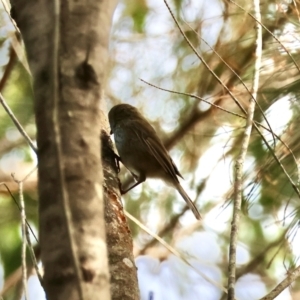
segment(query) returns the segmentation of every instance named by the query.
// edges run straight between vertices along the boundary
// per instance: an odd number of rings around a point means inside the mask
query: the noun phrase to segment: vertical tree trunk
[[[34,83],[39,169],[39,207],[41,256],[45,271],[44,286],[48,299],[104,299],[110,299],[109,279],[105,233],[106,228],[111,278],[111,293],[113,299],[138,299],[137,279],[132,253],[132,242],[119,199],[114,158],[108,136],[103,128],[107,126],[99,105],[102,98],[105,76],[105,68],[108,55],[108,42],[112,16],[117,1],[110,0],[96,1],[74,1],[58,0],[54,1],[12,0],[12,15],[20,29],[24,40]],[[100,153],[100,131],[102,140],[105,191],[103,200],[102,181],[103,174]],[[105,206],[105,227],[104,218],[104,202]]]

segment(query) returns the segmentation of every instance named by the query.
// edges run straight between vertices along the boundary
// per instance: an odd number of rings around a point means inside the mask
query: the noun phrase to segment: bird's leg
[[[114,152],[114,156],[117,169],[117,173],[120,173],[120,162],[122,162],[122,161],[120,157],[121,156],[119,156],[115,153]]]
[[[137,186],[141,183],[145,181],[146,180],[146,176],[142,174],[143,175],[138,176],[132,173],[133,177],[138,181],[130,187],[125,190],[122,189],[122,186],[120,180],[119,183],[119,187],[121,195],[125,194],[132,189]]]
[[[135,181],[139,181],[139,177],[128,169]],[[145,180],[144,179],[144,181],[145,181]]]

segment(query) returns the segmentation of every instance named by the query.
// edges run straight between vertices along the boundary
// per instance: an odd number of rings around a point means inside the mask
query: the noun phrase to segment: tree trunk
[[[138,299],[137,277],[132,252],[132,241],[118,193],[115,161],[109,137],[105,130],[107,123],[100,108],[105,82],[105,70],[108,54],[108,42],[112,16],[117,1],[110,0],[96,1],[54,1],[12,0],[12,15],[20,29],[23,37],[34,82],[39,171],[39,205],[41,257],[45,272],[43,285],[49,300],[70,299]],[[107,259],[107,250],[109,258],[111,283],[110,289]],[[102,164],[100,153],[100,131],[102,143]],[[102,167],[104,171],[104,198],[102,188],[103,182]]]

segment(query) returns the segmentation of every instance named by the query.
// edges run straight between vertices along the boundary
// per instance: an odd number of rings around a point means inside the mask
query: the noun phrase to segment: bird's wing
[[[164,169],[166,173],[170,174],[177,183],[178,181],[176,174],[176,170],[174,168],[174,164],[167,152],[162,145],[153,139],[148,137],[149,138],[144,139],[145,144],[148,146],[149,151],[155,158],[163,168]]]
[[[135,128],[135,133],[140,140],[145,144],[147,150],[159,163],[165,171],[167,173],[178,183],[177,175],[183,178],[167,151],[161,142],[154,129],[148,122],[146,127],[144,122],[142,127],[137,121]]]

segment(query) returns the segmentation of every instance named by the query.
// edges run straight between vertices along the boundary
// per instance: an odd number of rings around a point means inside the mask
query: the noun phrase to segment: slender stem
[[[260,135],[264,141],[264,142],[274,157],[274,158],[279,165],[282,169],[293,187],[300,198],[300,193],[295,184],[291,178],[285,170],[279,159],[277,157],[274,151],[269,144],[262,134],[259,128],[259,127],[264,129],[271,133],[275,138],[281,142],[291,155],[294,160],[295,163],[299,169],[298,173],[300,174],[300,164],[295,156],[295,155],[290,147],[281,139],[279,135],[272,131],[261,123],[254,120],[253,120],[255,128]],[[187,93],[183,92],[179,92],[172,90],[163,88],[148,82],[142,79],[139,79],[143,82],[151,86],[163,91],[169,92],[175,94],[187,96],[204,102],[210,105],[215,108],[230,114],[246,120],[247,118],[246,116],[230,111],[195,94]],[[299,181],[300,183],[300,178]]]
[[[247,11],[240,5],[236,2],[232,0],[229,1],[238,7],[245,12],[258,23],[271,35],[284,50],[291,59],[293,62],[295,66],[298,70],[300,73],[300,68],[296,61],[290,52],[280,40],[280,39],[275,36],[261,21],[256,18],[256,15],[254,15]],[[296,5],[297,15],[298,13],[297,7]]]
[[[262,51],[262,28],[260,24],[261,21],[260,6],[259,0],[253,0],[256,20],[257,18],[256,27],[257,36],[256,41],[256,56],[253,80],[252,97],[250,100],[248,109],[245,129],[242,142],[242,146],[235,165],[234,200],[233,214],[231,226],[228,273],[228,300],[235,300],[236,265],[236,253],[238,236],[238,232],[240,221],[240,217],[243,188],[243,167],[250,141],[253,124],[254,111],[259,87],[259,74],[261,65]]]
[[[10,117],[23,137],[25,138],[29,145],[36,154],[37,150],[33,142],[22,126],[17,119],[7,104],[4,98],[0,92],[0,102],[4,108],[7,113]]]
[[[282,281],[268,294],[259,300],[271,300],[276,298],[281,292],[292,284],[300,275],[300,266],[297,266],[294,271],[289,271],[289,273],[287,277]]]
[[[24,292],[25,296],[25,300],[30,299],[28,298],[27,279],[27,275],[26,256],[26,221],[25,206],[23,194],[23,181],[19,182],[19,192],[21,212],[22,235],[22,279]]]
[[[26,218],[25,205],[23,191],[23,184],[34,171],[36,171],[37,167],[35,167],[21,180],[16,179],[14,174],[11,174],[14,181],[18,184],[19,190],[19,194],[20,204],[18,204],[8,187],[4,184],[17,205],[20,211],[21,216],[22,238],[22,280],[26,299],[28,298],[27,291],[27,278],[26,255],[26,240],[28,246],[31,258],[38,277],[40,281],[41,285],[43,285],[43,281],[42,276],[39,270],[36,258],[30,237],[29,228],[38,243],[38,241]]]
[[[20,209],[21,222],[22,242],[21,254],[22,274],[22,283],[25,300],[29,300],[28,294],[27,283],[27,275],[26,254],[26,245],[27,247],[26,240],[26,219],[25,206],[23,192],[23,181],[18,180],[14,177],[13,173],[12,176],[14,180],[18,185],[19,200],[20,204],[19,203]]]
[[[233,94],[231,91],[222,81],[217,75],[208,65],[195,48],[187,37],[182,28],[181,28],[172,11],[166,0],[164,0],[164,2],[168,9],[174,21],[182,35],[188,44],[195,54],[201,61],[206,68],[211,73],[227,92],[241,110],[247,116],[247,112],[238,100]],[[300,199],[300,192],[297,186],[291,178],[287,172],[277,156],[274,151],[265,138],[263,134],[260,130],[258,126],[258,123],[254,123],[254,127],[257,131],[258,133],[261,137],[271,154],[282,170],[291,184],[294,190]],[[259,26],[263,26],[260,20],[255,15],[254,18]],[[296,164],[298,167],[298,163],[296,159]],[[275,133],[271,132],[275,137]],[[236,6],[236,3],[232,1],[230,2],[233,2]],[[265,27],[264,28],[267,30]]]
[[[211,279],[202,272],[193,266],[180,252],[167,243],[159,236],[153,232],[146,226],[143,224],[137,219],[125,210],[124,211],[124,212],[127,218],[128,218],[136,224],[143,230],[154,238],[174,255],[183,261],[207,281],[209,282],[224,292],[227,293],[227,289],[217,282],[215,280]]]

